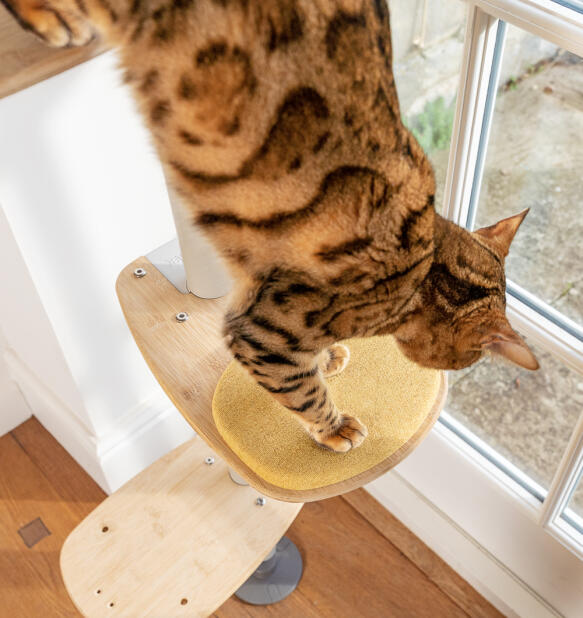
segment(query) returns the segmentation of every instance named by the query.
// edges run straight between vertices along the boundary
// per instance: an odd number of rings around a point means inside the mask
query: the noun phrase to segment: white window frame
[[[579,419],[548,491],[539,486],[444,411],[441,420],[423,444],[393,472],[369,486],[369,490],[506,614],[524,616],[583,616],[583,535],[561,517],[583,465],[583,415]],[[583,57],[583,14],[551,0],[466,0],[468,7],[464,52],[444,196],[444,215],[459,224],[473,226],[489,132],[507,22]],[[534,309],[544,303],[516,284],[509,284],[508,313],[512,325],[578,373],[583,373],[583,344],[580,327],[549,307],[544,307],[547,318]]]

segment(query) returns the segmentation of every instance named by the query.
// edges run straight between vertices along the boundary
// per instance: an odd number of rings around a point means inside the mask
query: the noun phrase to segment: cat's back
[[[134,22],[125,32],[122,59],[169,175],[194,212],[196,218],[223,246],[247,248],[260,260],[269,258],[275,249],[312,252],[316,230],[321,253],[334,262],[333,248],[357,238],[370,238],[371,221],[375,219],[381,234],[394,236],[410,212],[429,208],[428,195],[433,193],[433,175],[422,151],[402,124],[392,73],[389,16],[384,0],[302,0],[283,2],[275,0],[179,0],[158,6],[137,0]],[[236,230],[239,240],[233,241],[232,232]]]

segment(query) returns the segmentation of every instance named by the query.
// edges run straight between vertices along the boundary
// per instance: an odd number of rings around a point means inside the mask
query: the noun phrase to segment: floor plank
[[[298,589],[301,595],[295,593],[272,608],[246,607],[246,612],[253,617],[310,615],[333,618],[343,615],[362,618],[388,616],[442,617],[455,618],[467,614],[440,590],[436,585],[343,499],[338,497],[305,505],[287,534],[298,546],[304,560],[304,573]],[[242,603],[231,599],[216,612],[218,618],[234,618],[241,615]],[[277,607],[277,613],[270,613]]]
[[[102,501],[106,498],[106,494],[79,466],[71,456],[40,423],[37,419],[33,417],[13,430],[12,435],[45,477],[62,500],[66,502],[70,510],[81,520],[86,516]]]
[[[65,503],[19,445],[11,434],[0,437],[0,604],[4,616],[17,616],[21,618],[36,618],[40,616],[74,616],[78,615],[65,590],[58,566],[60,548],[66,537],[79,521],[67,507]],[[18,529],[39,517],[51,533],[33,546],[28,548],[18,533]]]
[[[353,491],[342,497],[410,560],[433,582],[472,618],[489,618],[499,617],[503,615],[472,588],[469,584],[376,500],[363,489]]]

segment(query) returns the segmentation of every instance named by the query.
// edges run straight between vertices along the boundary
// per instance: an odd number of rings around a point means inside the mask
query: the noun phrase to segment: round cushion
[[[340,375],[327,379],[333,399],[341,412],[358,417],[368,427],[368,436],[360,446],[345,453],[335,453],[319,447],[306,432],[292,413],[277,402],[268,392],[261,388],[240,364],[234,361],[229,364],[216,387],[212,405],[214,421],[221,436],[240,459],[259,476],[273,485],[290,490],[303,490],[319,488],[346,480],[385,462],[387,469],[402,460],[427,433],[439,415],[445,395],[445,375],[440,371],[420,367],[404,356],[392,336],[343,341],[351,350],[350,363]]]

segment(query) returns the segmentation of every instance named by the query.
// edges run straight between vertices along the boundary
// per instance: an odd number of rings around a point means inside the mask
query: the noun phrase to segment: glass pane
[[[475,227],[485,226],[527,208],[531,209],[514,241],[507,262],[507,277],[579,324],[583,324],[583,245],[580,240],[583,233],[583,218],[580,214],[581,173],[583,163],[583,60],[542,39],[509,25],[499,87],[492,124]]]
[[[435,169],[437,185],[436,204],[441,207],[444,187],[462,57],[467,6],[458,0],[389,0],[393,47],[393,60],[395,77],[403,121],[411,129],[429,157]]]
[[[583,13],[583,0],[552,0],[556,3],[581,13]]]
[[[571,495],[567,505],[562,515],[563,519],[567,520],[567,522],[574,526],[579,532],[583,534],[583,469],[579,474],[579,476],[575,488]]]
[[[449,374],[449,394],[446,409],[451,415],[543,487],[548,488],[576,422],[583,408],[583,376],[571,370],[559,361],[528,341],[542,367],[534,373],[493,359],[484,359],[467,369]]]

